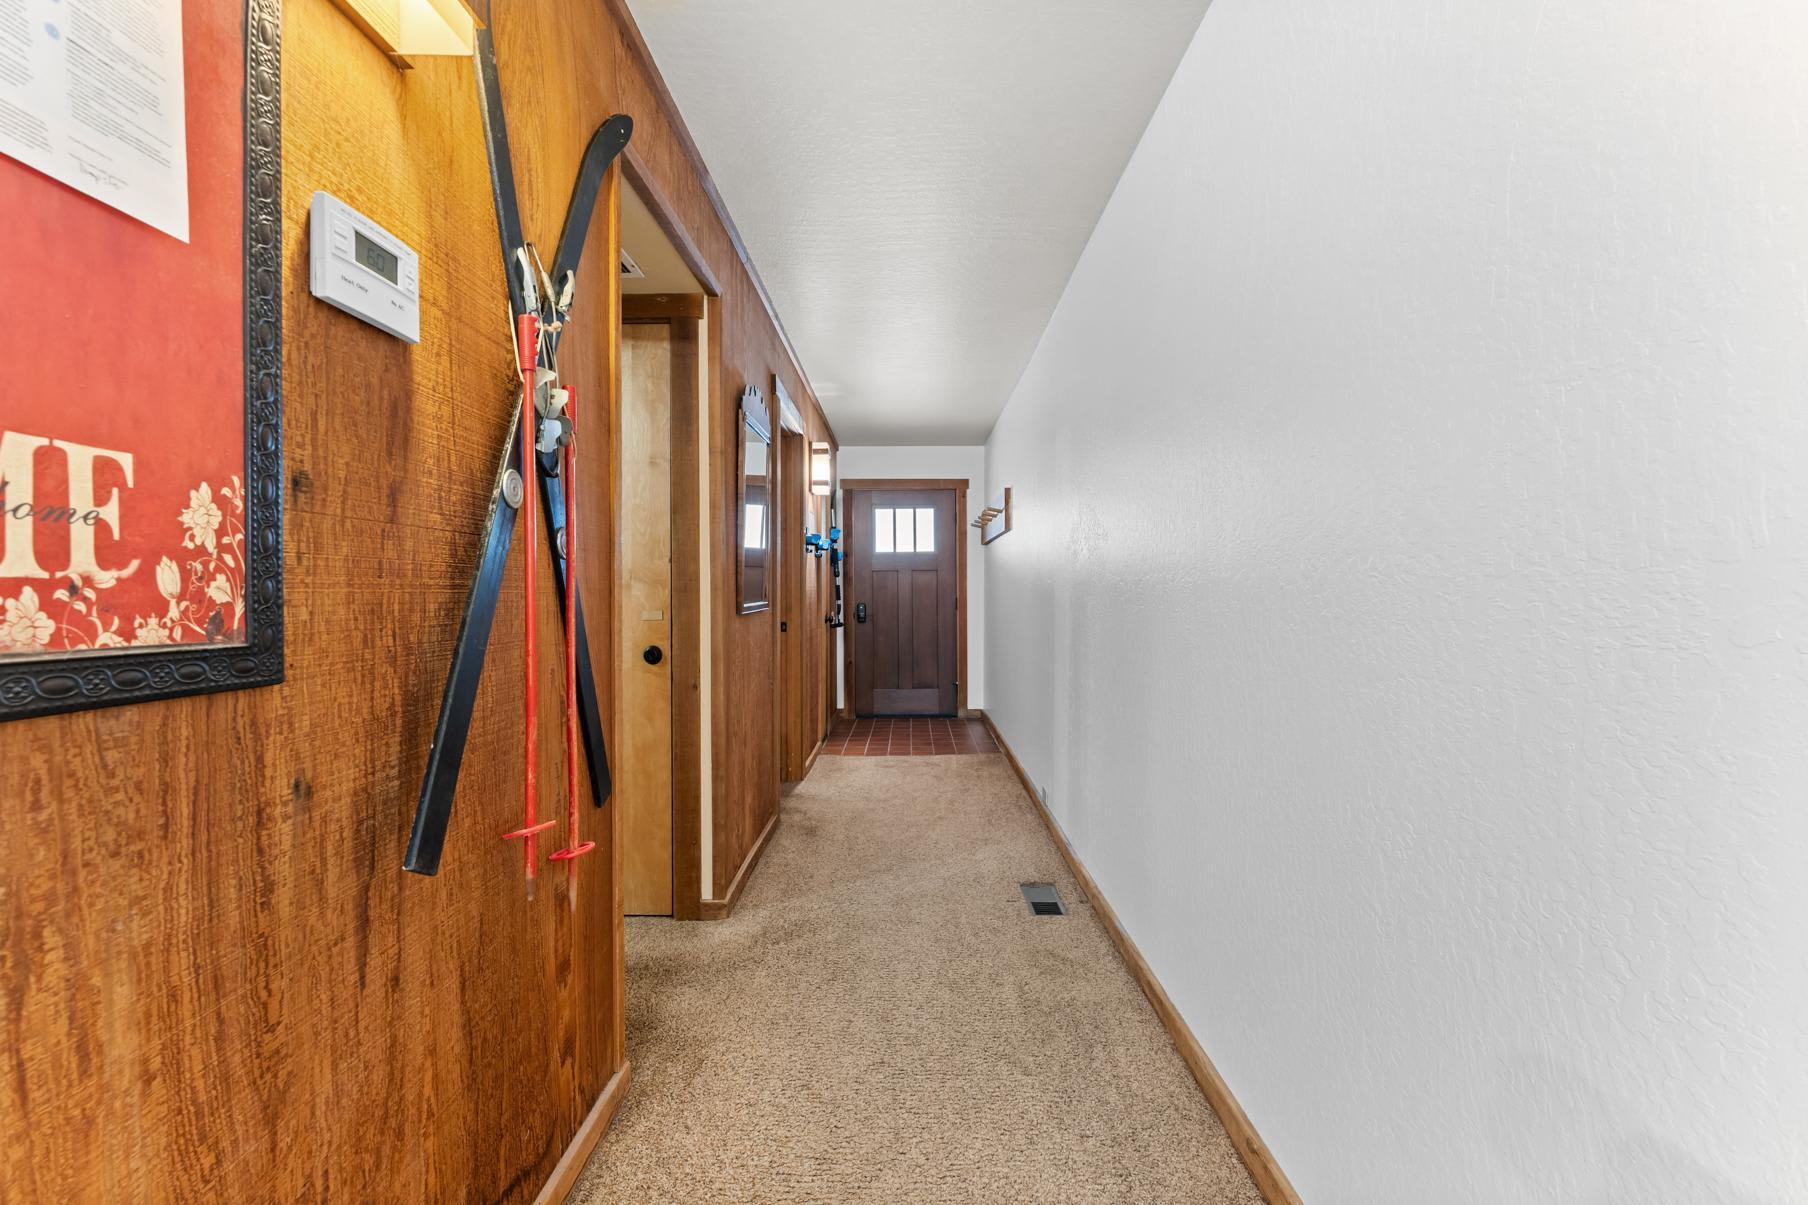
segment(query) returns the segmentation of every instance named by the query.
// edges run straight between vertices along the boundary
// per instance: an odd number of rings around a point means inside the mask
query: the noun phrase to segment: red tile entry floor
[[[830,755],[851,756],[926,756],[999,752],[998,747],[983,721],[957,718],[862,718],[839,721],[826,740],[823,752]]]

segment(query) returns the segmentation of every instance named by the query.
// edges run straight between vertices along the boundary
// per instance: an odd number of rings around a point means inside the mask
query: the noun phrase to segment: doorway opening
[[[844,642],[849,707],[854,717],[960,717],[966,709],[966,687],[961,673],[966,661],[966,479],[930,480],[844,480],[847,564]]]
[[[778,403],[778,424],[774,446],[775,484],[774,504],[778,535],[773,550],[773,603],[778,615],[778,670],[774,683],[781,789],[804,779],[833,724],[833,562],[825,557],[830,495],[813,491],[812,461],[832,463],[832,448],[827,441],[812,442],[808,418],[788,391],[781,377],[773,376],[773,391]]]
[[[774,683],[774,714],[780,718],[777,726],[781,784],[801,778],[805,757],[822,733],[808,734],[799,721],[802,708],[802,651],[818,632],[804,621],[803,598],[806,582],[803,542],[805,503],[808,498],[808,440],[789,418],[782,383],[775,380],[775,394],[782,400],[774,450],[777,530],[773,602],[779,616],[778,669]]]
[[[614,785],[622,853],[623,910],[627,915],[696,916],[699,901],[701,812],[708,799],[708,744],[707,541],[702,534],[707,457],[703,454],[713,299],[701,261],[686,239],[672,237],[678,228],[634,160],[628,158],[620,193],[620,286],[621,290],[619,456],[620,521],[617,568],[616,646],[620,726]]]

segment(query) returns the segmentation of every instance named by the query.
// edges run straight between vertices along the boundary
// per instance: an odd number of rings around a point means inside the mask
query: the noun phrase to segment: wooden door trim
[[[709,296],[720,297],[723,290],[696,242],[678,216],[678,210],[660,186],[636,146],[630,142],[620,157],[624,176],[633,187],[692,274]]]
[[[656,323],[676,318],[700,319],[704,317],[705,297],[701,292],[686,293],[624,294],[622,300],[623,323]]]
[[[705,387],[698,371],[701,350],[710,340],[708,315],[704,319],[672,318],[672,365],[674,405],[669,426],[671,490],[671,700],[672,914],[675,919],[701,919],[703,889],[701,878],[702,721],[701,670],[708,639],[707,619],[700,614],[700,544],[701,500],[698,495],[700,445],[699,391]],[[676,403],[682,392],[686,404]]]
[[[775,432],[774,463],[780,467],[778,477],[782,492],[777,498],[775,548],[780,567],[778,599],[779,629],[776,633],[776,706],[778,741],[777,758],[781,785],[801,780],[806,753],[806,722],[804,714],[804,639],[813,631],[806,625],[803,607],[807,573],[813,560],[797,542],[801,541],[808,496],[806,492],[811,441],[806,434],[780,428]]]
[[[969,669],[968,665],[967,498],[970,479],[915,479],[853,478],[840,482],[842,494],[899,490],[952,490],[955,495],[956,590],[957,596],[956,715],[964,715],[967,711]],[[846,504],[847,562],[843,577],[843,614],[848,617],[843,642],[844,716],[856,715],[855,700],[853,617],[858,600],[855,589],[854,559],[858,546],[858,530],[854,521],[858,510],[850,498]]]
[[[845,492],[869,492],[883,490],[954,490],[964,493],[970,485],[970,479],[907,479],[856,478],[842,480],[839,487]],[[963,517],[959,524],[964,530],[965,522]]]

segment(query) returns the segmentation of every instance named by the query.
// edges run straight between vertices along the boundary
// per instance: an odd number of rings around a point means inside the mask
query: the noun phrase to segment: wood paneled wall
[[[537,900],[523,899],[518,847],[496,839],[519,820],[521,600],[515,576],[502,599],[441,874],[413,877],[399,867],[510,403],[512,369],[501,272],[470,63],[432,59],[399,73],[329,0],[288,0],[284,29],[287,684],[0,726],[0,1042],[0,1200],[519,1201],[533,1198],[624,1056],[614,810],[584,815],[603,849],[583,861],[577,910],[569,909],[563,870],[547,868]],[[722,282],[724,317],[711,446],[721,498],[732,499],[734,396],[780,373],[824,439],[829,430],[715,207],[620,7],[588,0],[514,0],[495,9],[494,24],[525,226],[544,248],[555,241],[580,153],[593,127],[617,109],[636,118],[635,144]],[[776,633],[773,615],[735,616],[731,583],[717,591],[716,888],[730,881],[777,802],[777,736],[769,700]],[[313,191],[325,188],[376,218],[422,253],[423,341],[412,349],[310,298],[307,279],[306,211]],[[613,213],[595,224],[562,361],[594,424],[614,410]],[[581,572],[599,682],[612,699],[612,540],[590,539]],[[551,576],[542,581],[543,698],[560,697]],[[538,748],[544,784],[560,782],[560,731],[546,723]],[[583,515],[595,532],[614,522],[614,472]],[[718,515],[719,566],[732,565],[727,507]]]

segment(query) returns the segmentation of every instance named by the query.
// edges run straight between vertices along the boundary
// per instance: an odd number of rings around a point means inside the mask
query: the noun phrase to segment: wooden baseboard
[[[725,897],[718,899],[706,899],[701,902],[700,920],[708,921],[727,919],[735,909],[747,882],[766,849],[779,823],[780,813],[775,806],[774,812],[731,884]]]
[[[805,761],[799,781],[807,779],[826,743],[826,739],[819,739]]]
[[[1029,776],[990,716],[979,714],[1019,779],[1031,803],[1136,982],[1146,996],[1268,1205],[1302,1205],[1301,1200],[1226,1084],[1109,905],[1057,823],[1042,802]]]
[[[535,1200],[536,1205],[562,1205],[567,1199],[600,1139],[607,1131],[625,1095],[631,1076],[631,1066],[626,1061],[612,1077],[599,1096]]]

